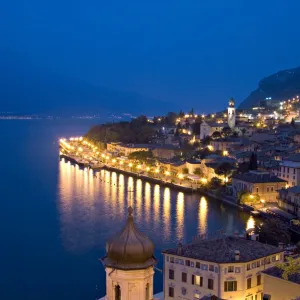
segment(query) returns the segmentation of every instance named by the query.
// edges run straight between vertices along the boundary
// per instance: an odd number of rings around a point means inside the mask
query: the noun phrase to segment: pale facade
[[[287,181],[288,185],[292,187],[293,186],[300,185],[300,162],[296,162],[290,161],[284,160],[286,161],[282,161],[280,166],[276,173],[278,177],[283,179]]]
[[[297,186],[286,189],[283,189],[279,191],[279,199],[278,203],[280,208],[292,214],[297,218],[300,219],[300,186]]]
[[[229,125],[223,123],[219,123],[209,122],[203,121],[200,125],[200,140],[204,139],[205,137],[210,136],[215,132],[222,132],[223,128]]]
[[[141,151],[149,151],[151,147],[143,144],[140,145],[136,144],[137,145],[132,144],[128,145],[117,143],[107,143],[107,151],[111,153],[115,153],[119,155],[122,155],[127,156],[132,153],[134,152]]]
[[[222,299],[230,299],[263,300],[263,285],[261,272],[267,268],[273,267],[276,263],[283,261],[283,253],[278,247],[278,252],[271,255],[263,256],[256,259],[245,262],[239,261],[239,256],[236,256],[235,260],[229,263],[219,263],[191,258],[180,255],[175,255],[164,253],[164,300],[181,299],[201,299],[205,296],[216,296]]]
[[[232,177],[232,181],[233,195],[237,197],[240,192],[245,191],[255,195],[255,193],[259,195],[261,199],[265,200],[267,202],[277,202],[278,190],[286,187],[286,181],[276,177],[270,175],[269,173],[265,172],[254,171],[250,171],[250,172],[242,174],[237,174]]]
[[[269,299],[271,300],[299,300],[300,298],[300,282],[296,283],[296,282],[289,281],[267,274],[263,273],[262,276],[263,280],[264,294],[265,295],[266,299],[268,299],[266,296],[269,295]]]
[[[122,300],[133,300],[138,299],[153,300],[153,279],[154,271],[152,267],[146,269],[140,270],[129,270],[127,271],[110,268],[105,268],[106,274],[106,300],[118,300],[118,294],[120,295]]]

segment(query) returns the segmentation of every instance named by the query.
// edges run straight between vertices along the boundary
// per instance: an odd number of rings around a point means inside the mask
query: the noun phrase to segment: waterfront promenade
[[[214,191],[208,190],[207,185],[208,182],[206,178],[199,178],[198,180],[194,180],[186,174],[179,173],[177,174],[172,174],[158,165],[148,165],[144,162],[129,159],[126,157],[113,157],[105,150],[101,150],[97,146],[81,137],[75,137],[68,140],[64,139],[60,139],[60,156],[65,158],[83,167],[86,167],[94,170],[97,177],[96,172],[101,169],[106,169],[126,174],[135,177],[145,179],[149,181],[174,188],[174,189],[192,193],[198,192],[214,198],[218,200],[240,208],[244,208],[237,204],[233,198],[227,195],[214,193]]]

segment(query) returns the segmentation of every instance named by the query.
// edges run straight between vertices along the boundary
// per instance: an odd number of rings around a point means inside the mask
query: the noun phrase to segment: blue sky
[[[26,1],[10,1],[0,4],[0,28],[1,48],[2,78],[9,68],[13,79],[13,70],[23,69],[25,75],[33,71],[42,74],[55,74],[61,78],[81,80],[93,85],[106,87],[118,90],[136,92],[146,96],[173,103],[176,108],[181,106],[200,107],[202,111],[211,110],[212,105],[215,109],[223,109],[229,97],[234,96],[239,103],[256,87],[259,80],[266,76],[283,69],[300,66],[300,27],[299,22],[300,0],[283,1],[273,0],[257,1],[223,0],[171,1],[99,1],[59,0],[46,1],[28,0]],[[14,102],[7,94],[1,101]]]

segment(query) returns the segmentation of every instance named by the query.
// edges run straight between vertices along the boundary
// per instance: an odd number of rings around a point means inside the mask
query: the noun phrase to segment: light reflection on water
[[[105,243],[110,236],[121,229],[127,216],[127,205],[133,205],[135,218],[138,227],[149,235],[154,242],[157,250],[174,246],[178,242],[190,242],[195,235],[212,233],[220,229],[231,231],[237,230],[242,232],[251,220],[246,214],[239,212],[235,209],[228,206],[224,209],[219,202],[201,196],[197,194],[192,195],[176,191],[169,188],[113,172],[102,170],[95,175],[92,170],[82,169],[62,160],[59,167],[59,177],[58,206],[60,214],[61,239],[64,246],[68,251],[75,252],[87,251],[96,247],[104,251]]]

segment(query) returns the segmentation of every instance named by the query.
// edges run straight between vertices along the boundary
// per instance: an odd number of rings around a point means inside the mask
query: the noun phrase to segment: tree
[[[211,140],[212,139],[208,136],[207,136],[203,138],[202,141],[202,145],[205,146],[210,144]]]
[[[221,137],[221,133],[217,131],[213,132],[213,133],[211,137],[214,139],[222,138]]]
[[[258,194],[254,194],[254,195],[246,191],[241,191],[238,195],[239,202],[242,204],[244,204],[254,206],[258,204],[260,204],[260,196]]]
[[[225,178],[228,178],[232,173],[234,168],[231,163],[227,162],[224,162],[220,164],[215,171],[216,173],[216,174],[220,175],[224,175]]]
[[[153,157],[153,155],[151,151],[137,151],[130,153],[128,156],[129,159],[131,159],[143,161],[147,161],[148,159],[152,159]]]
[[[291,123],[290,123],[293,128],[295,129],[296,126],[294,118],[292,118]]]
[[[257,170],[257,157],[256,153],[252,152],[250,157],[249,164],[249,170]]]
[[[287,261],[276,265],[281,271],[283,271],[281,276],[282,276],[283,279],[288,280],[289,280],[290,276],[297,274],[300,272],[300,258],[287,257]]]
[[[194,170],[194,174],[197,175],[201,176],[201,169],[199,168],[197,168]]]
[[[247,130],[245,129],[247,128],[242,128],[241,130],[243,138],[244,137]]]
[[[174,125],[176,123],[177,115],[176,113],[172,112],[168,112],[166,119],[166,123],[169,125]]]
[[[183,174],[188,174],[188,168],[183,168],[182,172],[183,170]]]
[[[223,136],[227,137],[232,135],[232,131],[230,127],[224,127],[222,130],[222,132]]]
[[[278,247],[278,243],[281,242],[287,245],[290,241],[290,234],[287,225],[283,223],[278,219],[268,219],[263,222],[263,223],[256,226],[255,231],[259,236],[259,241],[266,243],[272,244]]]
[[[181,118],[185,116],[184,112],[181,110],[180,111],[178,114],[179,117]]]

